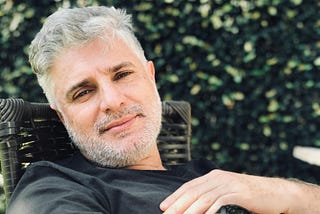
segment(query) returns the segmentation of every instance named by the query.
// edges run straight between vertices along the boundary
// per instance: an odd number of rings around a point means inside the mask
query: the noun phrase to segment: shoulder
[[[61,187],[69,189],[75,185],[80,184],[82,179],[82,178],[87,175],[80,170],[74,168],[75,162],[81,166],[86,165],[79,158],[75,157],[71,157],[63,160],[55,162],[47,161],[40,161],[33,163],[29,165],[19,181],[15,189],[15,192],[24,189],[33,190],[37,190],[37,188],[49,188],[52,186],[59,188]]]
[[[211,161],[204,159],[196,159],[191,161],[190,161],[183,165],[173,166],[170,167],[171,170],[175,173],[181,176],[191,179],[205,174],[215,169],[217,169],[217,166]]]
[[[31,164],[27,167],[26,171],[23,176],[28,176],[36,174],[45,175],[47,176],[48,174],[53,173],[70,173],[78,171],[81,172],[93,167],[92,163],[91,163],[86,159],[83,156],[80,152],[78,152],[73,155],[67,158],[59,160],[53,161],[39,161]],[[38,173],[41,172],[45,172],[44,171],[48,173]]]
[[[210,171],[218,168],[214,162],[206,159],[196,159],[191,161],[186,164],[186,168],[195,170],[199,171],[199,172],[204,174],[209,172]]]
[[[97,200],[97,195],[85,185],[83,185],[82,181],[86,175],[69,167],[68,160],[63,164],[47,161],[42,161],[31,164],[23,175],[15,189],[13,195],[12,195],[8,205],[8,214],[13,213],[69,213],[68,210],[72,213],[77,210],[80,211],[104,210],[105,214],[106,207]]]

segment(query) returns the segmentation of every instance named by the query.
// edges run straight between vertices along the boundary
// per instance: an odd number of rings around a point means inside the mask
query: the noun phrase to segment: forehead
[[[100,69],[105,68],[112,67],[123,62],[124,61],[128,62],[129,61],[137,66],[142,64],[138,57],[136,53],[131,50],[126,43],[121,40],[115,40],[111,43],[112,42],[107,43],[102,39],[98,38],[87,44],[83,45],[79,47],[72,47],[65,50],[54,60],[53,65],[51,69],[52,76],[63,76],[70,75],[74,73],[82,73],[85,71],[91,71],[94,69]]]

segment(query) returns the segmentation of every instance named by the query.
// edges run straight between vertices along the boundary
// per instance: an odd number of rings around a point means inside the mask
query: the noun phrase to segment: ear
[[[147,68],[149,72],[151,75],[151,76],[155,82],[155,70],[154,65],[152,61],[148,61],[147,64]]]
[[[61,122],[64,124],[64,119],[61,113],[58,109],[56,105],[52,104],[50,104],[50,108],[52,108],[57,114]]]

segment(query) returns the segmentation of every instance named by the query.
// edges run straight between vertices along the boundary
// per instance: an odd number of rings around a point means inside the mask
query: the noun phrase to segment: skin
[[[245,208],[254,212],[255,213],[288,213],[285,207],[288,197],[279,195],[282,191],[273,192],[267,189],[268,185],[272,183],[285,191],[286,185],[282,186],[280,179],[263,178],[255,176],[251,176],[227,172],[220,170],[215,170],[204,176],[198,178],[185,184],[161,203],[160,208],[165,211],[164,214],[183,213],[194,213],[216,213],[222,205],[231,204],[238,204]],[[278,203],[278,197],[282,197],[281,203]],[[265,206],[266,202],[273,205]]]
[[[190,213],[194,214],[201,213],[212,214],[216,213],[221,206],[229,204],[236,204],[254,213],[268,214],[283,213],[293,214],[306,213],[320,213],[320,190],[319,186],[298,181],[290,181],[285,179],[256,176],[241,174],[219,170],[215,170],[203,176],[186,183],[177,190],[160,204],[160,208],[164,211],[164,214],[182,213],[186,214]]]
[[[120,40],[116,40],[113,46],[107,46],[105,42],[101,39],[96,39],[90,43],[81,47],[70,48],[63,52],[54,62],[50,72],[52,80],[55,83],[54,92],[57,105],[52,104],[51,106],[58,114],[63,122],[72,129],[103,141],[114,149],[122,149],[126,153],[135,147],[132,142],[137,140],[145,129],[153,113],[149,102],[158,98],[155,80],[155,70],[152,62],[142,62],[124,42]],[[155,140],[151,148],[139,161],[127,167],[133,169],[164,169],[161,160]],[[130,108],[136,105],[143,106],[145,111],[143,117],[134,112],[123,115],[119,118],[111,115],[117,115],[123,108]],[[114,118],[104,125],[104,129],[103,133],[99,133],[93,128],[98,121],[103,121],[106,117],[106,115],[110,115]]]
[[[55,109],[63,122],[74,129],[100,139],[104,142],[128,151],[132,150],[135,146],[131,142],[136,140],[144,130],[147,122],[153,113],[150,100],[156,101],[158,97],[155,80],[155,70],[152,62],[142,62],[128,47],[125,43],[119,40],[112,46],[108,48],[102,40],[98,39],[84,46],[66,50],[56,59],[51,69],[51,77],[55,84],[54,92],[57,105],[52,104],[51,108]],[[320,207],[320,191],[318,186],[276,178],[271,178],[240,174],[219,170],[214,170],[209,173],[184,184],[160,204],[160,208],[165,214],[196,213],[215,213],[222,205],[231,204],[236,204],[256,213],[272,214],[277,213],[319,213]],[[141,170],[164,170],[156,143],[152,142],[151,148],[147,150],[146,154],[127,168]],[[138,105],[143,106],[145,117],[140,117],[133,113],[129,113],[113,119],[104,125],[104,130],[101,134],[94,128],[97,121],[102,121],[106,114],[115,115],[123,108]]]

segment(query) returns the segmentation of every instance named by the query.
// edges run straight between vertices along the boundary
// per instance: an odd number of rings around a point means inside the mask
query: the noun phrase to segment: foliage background
[[[27,58],[28,46],[47,16],[60,7],[67,7],[93,5],[112,5],[125,8],[133,15],[137,35],[145,49],[147,57],[155,62],[159,90],[163,99],[187,100],[192,104],[193,124],[192,153],[194,158],[205,157],[213,160],[222,168],[234,171],[271,176],[293,177],[320,184],[319,168],[292,158],[292,150],[295,145],[320,147],[320,104],[319,100],[320,78],[319,74],[320,62],[320,4],[318,0],[198,0],[191,1],[169,0],[142,1],[110,0],[84,0],[26,1],[0,0],[0,24],[1,28],[0,48],[0,98],[21,97],[30,101],[46,102],[44,97],[29,66]]]

